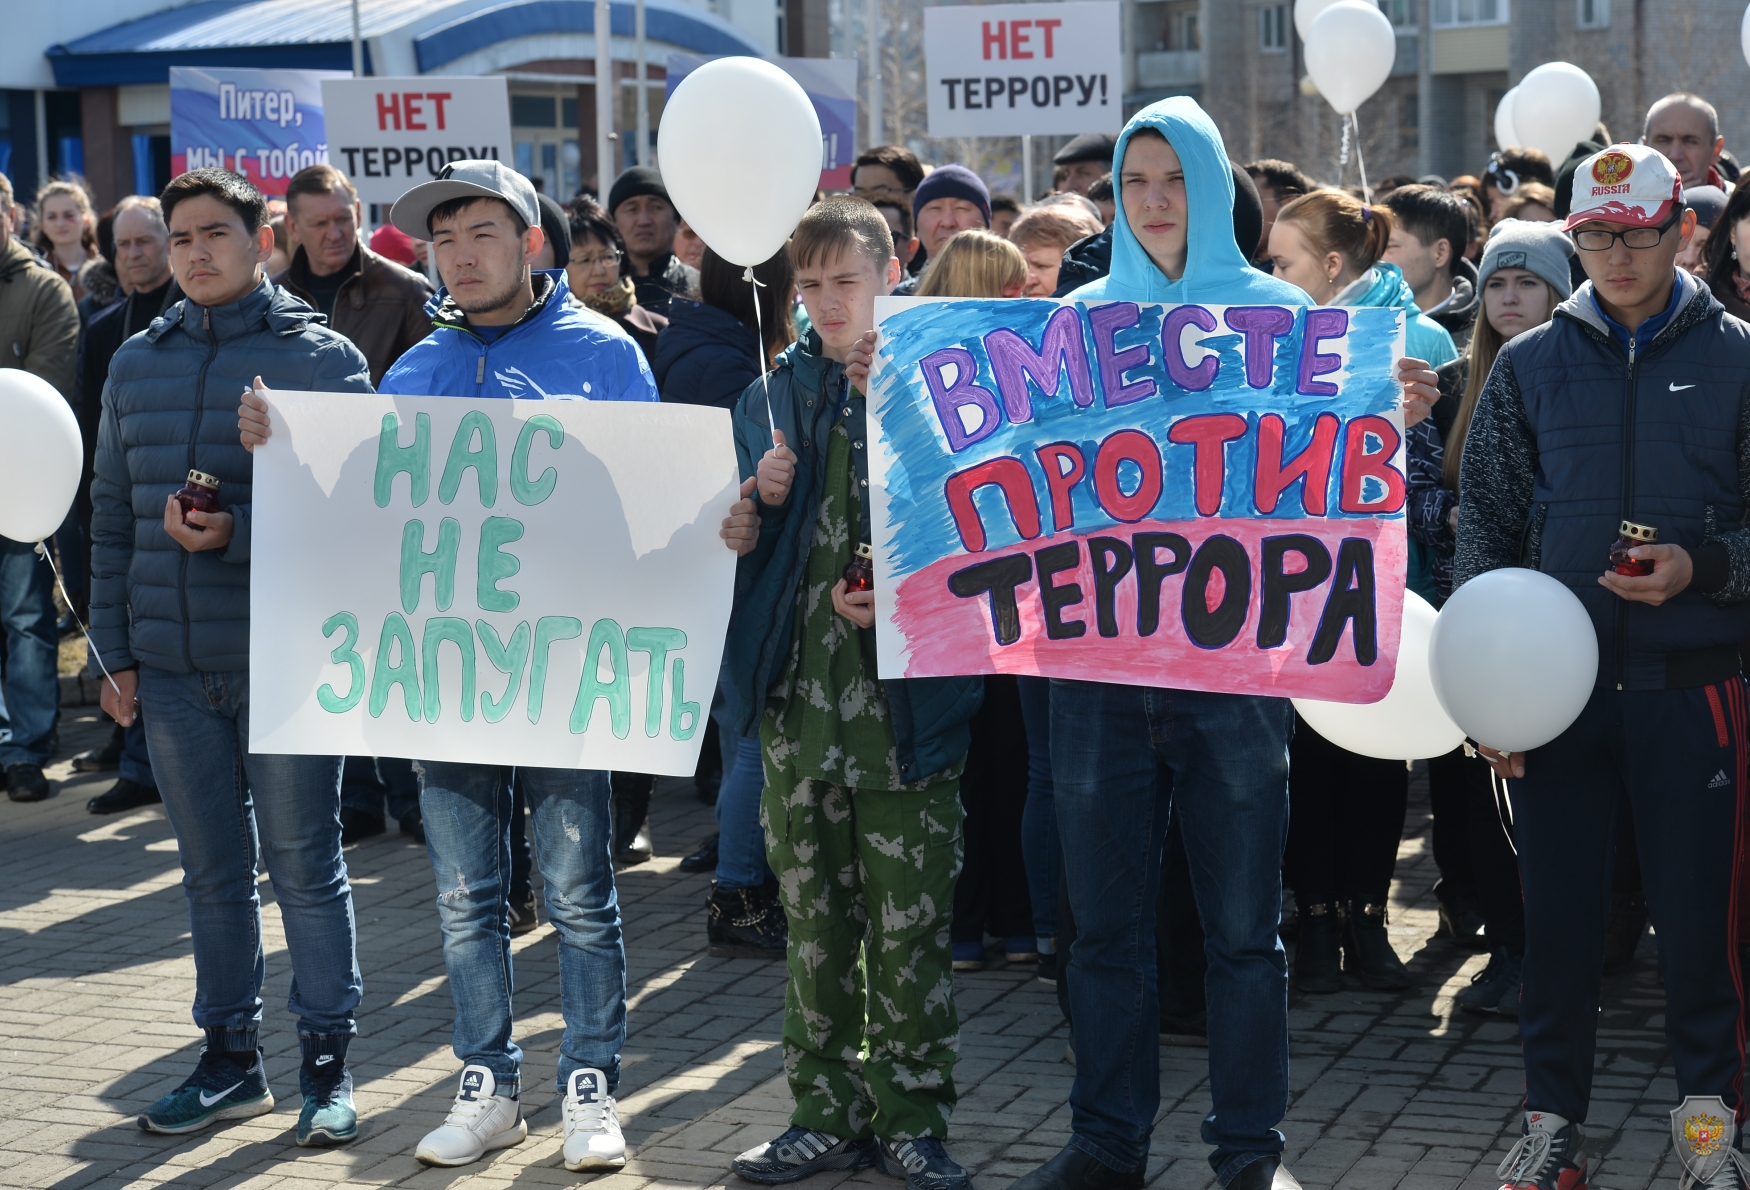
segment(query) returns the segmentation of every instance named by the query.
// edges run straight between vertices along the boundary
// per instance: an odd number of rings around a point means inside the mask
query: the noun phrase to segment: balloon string
[[[46,542],[39,540],[33,549],[47,562],[69,611],[89,644],[89,630],[78,614],[73,602],[67,592],[60,573],[54,562],[52,552],[46,547]],[[121,695],[119,687],[103,662],[100,653],[94,648],[89,651],[119,699]]]
[[[1341,171],[1346,168],[1349,160],[1351,141],[1350,121],[1352,118],[1352,114],[1344,116],[1342,123],[1342,133],[1339,157],[1339,183],[1341,179]]]
[[[767,406],[769,428],[775,441],[775,420],[770,399],[766,347],[763,334],[763,317],[759,298],[758,289],[766,287],[764,283],[758,281],[750,265],[744,268],[743,279],[749,282],[754,288],[754,302],[757,332],[759,337],[759,353],[761,365],[761,379]]]
[[[1364,203],[1371,205],[1371,192],[1367,179],[1359,129],[1357,113],[1350,113],[1348,118],[1354,129],[1354,149],[1360,175],[1361,186],[1364,192]]]

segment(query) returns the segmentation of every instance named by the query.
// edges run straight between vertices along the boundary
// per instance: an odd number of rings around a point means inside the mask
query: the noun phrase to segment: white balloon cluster
[[[1596,636],[1589,615],[1576,596],[1558,580],[1531,569],[1511,568],[1487,572],[1462,586],[1438,614],[1414,592],[1406,592],[1395,681],[1385,699],[1371,704],[1344,704],[1294,698],[1294,706],[1306,723],[1331,742],[1353,753],[1385,759],[1423,759],[1445,754],[1468,738],[1504,752],[1525,751],[1549,742],[1568,728],[1587,704],[1596,679],[1598,657]]]
[[[1495,140],[1501,148],[1519,146],[1539,149],[1549,157],[1553,165],[1559,166],[1580,142],[1591,139],[1601,116],[1601,97],[1596,85],[1585,71],[1569,62],[1548,62],[1534,69],[1502,97],[1494,117]]]
[[[82,435],[69,403],[45,379],[17,368],[0,368],[0,485],[0,535],[21,542],[37,542],[53,534],[65,520],[79,486],[83,464]]]

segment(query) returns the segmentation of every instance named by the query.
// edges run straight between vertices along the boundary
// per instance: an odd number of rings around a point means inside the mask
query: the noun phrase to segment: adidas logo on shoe
[[[1720,770],[1708,783],[1706,788],[1711,789],[1716,789],[1729,787],[1732,783],[1724,771]]]

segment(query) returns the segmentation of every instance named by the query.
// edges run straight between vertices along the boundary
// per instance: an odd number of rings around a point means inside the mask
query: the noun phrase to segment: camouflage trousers
[[[863,790],[795,776],[773,762],[768,748],[761,812],[769,859],[789,921],[788,971],[783,1032],[784,1063],[795,1102],[792,1123],[845,1137],[901,1140],[926,1136],[944,1138],[957,1095],[952,1078],[959,1031],[952,986],[950,919],[962,848],[958,777],[923,783],[892,791]]]

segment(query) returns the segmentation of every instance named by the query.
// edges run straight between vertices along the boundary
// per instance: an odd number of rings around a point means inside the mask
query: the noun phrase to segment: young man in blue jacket
[[[354,918],[339,834],[341,758],[255,754],[248,749],[252,459],[237,442],[235,394],[253,379],[295,389],[369,393],[365,357],[305,303],[268,283],[261,268],[274,247],[263,198],[246,179],[230,171],[201,168],[175,178],[161,196],[174,278],[186,296],[115,352],[104,387],[93,484],[91,647],[113,678],[102,689],[102,708],[125,727],[142,714],[154,772],[177,842],[189,904],[196,971],[195,1022],[207,1035],[195,1073],[144,1111],[138,1124],[149,1131],[187,1134],[218,1120],[259,1115],[273,1108],[258,1041],[265,962],[256,878],[259,858],[273,881],[294,973],[289,1009],[296,1015],[303,1056],[298,1144],[340,1143],[357,1134],[346,1053],[363,987],[354,947]],[[173,495],[193,470],[217,479],[219,511],[182,513]]]
[[[625,1148],[614,1099],[625,1032],[625,964],[610,848],[609,775],[604,771],[420,761],[421,811],[436,881],[446,967],[455,1004],[454,1051],[464,1065],[456,1100],[445,1122],[419,1142],[417,1159],[438,1167],[464,1165],[527,1137],[520,1096],[520,1050],[513,1040],[508,884],[513,772],[533,816],[534,846],[545,885],[549,918],[557,930],[564,1029],[557,1072],[565,1134],[563,1161],[569,1170],[602,1170],[625,1165]],[[379,391],[406,395],[655,401],[658,395],[637,345],[611,321],[569,303],[564,270],[536,271],[531,267],[544,242],[536,194],[529,180],[495,160],[464,160],[448,164],[439,179],[412,188],[394,204],[390,220],[408,235],[430,239],[444,287],[433,299],[433,331],[392,366]],[[268,436],[264,403],[249,395],[242,410],[245,443],[258,444]]]
[[[1671,1114],[1674,1140],[1688,1179],[1716,1188],[1745,1188],[1743,974],[1738,963],[1746,803],[1746,697],[1738,647],[1750,632],[1750,402],[1750,330],[1674,261],[1695,228],[1675,166],[1651,147],[1622,143],[1583,160],[1575,174],[1569,230],[1588,280],[1542,325],[1504,346],[1476,405],[1463,460],[1454,586],[1498,567],[1532,567],[1563,581],[1587,608],[1599,638],[1596,688],[1576,722],[1546,746],[1506,756],[1482,749],[1511,787],[1527,929],[1519,1017],[1526,1074],[1524,1134],[1500,1166],[1507,1190],[1583,1190],[1588,1177],[1583,1135],[1593,1074],[1603,952],[1620,799],[1630,798],[1645,890],[1666,994],[1666,1031],[1680,1104]],[[1626,522],[1657,529],[1657,543],[1630,550],[1651,572],[1625,575],[1606,562]]]
[[[854,1170],[873,1164],[917,1190],[966,1190],[970,1180],[942,1145],[956,1097],[952,1073],[959,1031],[952,986],[949,920],[961,855],[959,781],[970,737],[967,722],[982,700],[983,678],[877,680],[872,592],[848,592],[842,574],[859,543],[871,543],[865,401],[845,363],[874,324],[874,298],[890,292],[901,276],[886,219],[861,199],[833,198],[811,207],[793,234],[789,251],[813,330],[785,352],[768,382],[750,384],[734,412],[734,433],[743,476],[757,487],[756,526],[724,535],[739,552],[738,602],[725,651],[744,735],[759,731],[766,763],[762,811],[769,861],[790,926],[783,1056],[795,1105],[791,1128],[733,1161],[737,1175],[765,1185],[796,1181],[822,1170]]]

